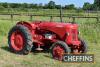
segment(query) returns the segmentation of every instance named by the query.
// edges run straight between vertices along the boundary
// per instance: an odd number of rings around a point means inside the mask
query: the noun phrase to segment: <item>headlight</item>
[[[68,31],[67,33],[66,33],[68,37],[69,35]]]
[[[80,34],[80,31],[78,31],[78,34]]]

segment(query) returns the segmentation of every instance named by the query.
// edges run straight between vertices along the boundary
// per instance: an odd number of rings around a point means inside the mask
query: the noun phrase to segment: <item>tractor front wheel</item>
[[[80,52],[82,53],[86,53],[88,49],[88,48],[87,44],[84,40],[80,39],[81,42],[80,47]]]
[[[27,54],[31,51],[32,45],[32,37],[28,28],[22,25],[17,25],[13,27],[10,31],[8,37],[8,41],[9,47],[11,51],[18,54],[22,54],[26,55]]]
[[[54,59],[61,60],[63,59],[63,55],[66,53],[70,53],[70,50],[68,46],[65,42],[61,41],[57,41],[59,42],[56,42],[52,45],[50,49],[51,49],[51,54]]]
[[[79,39],[81,43],[80,44],[78,48],[72,49],[72,53],[77,54],[86,53],[88,49],[87,45],[85,41],[81,39]]]

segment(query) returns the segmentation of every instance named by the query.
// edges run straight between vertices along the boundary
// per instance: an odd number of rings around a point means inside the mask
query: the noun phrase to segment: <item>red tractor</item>
[[[8,37],[8,43],[11,51],[18,54],[28,54],[31,50],[33,46],[33,50],[37,50],[40,51],[45,50],[49,50],[49,48],[53,58],[56,59],[61,60],[63,55],[66,53],[74,53],[76,54],[83,53],[87,52],[87,46],[85,42],[79,38],[78,34],[79,34],[78,30],[78,26],[77,24],[69,23],[52,22],[51,22],[41,21],[35,21],[30,23],[26,22],[18,22],[10,31]]]

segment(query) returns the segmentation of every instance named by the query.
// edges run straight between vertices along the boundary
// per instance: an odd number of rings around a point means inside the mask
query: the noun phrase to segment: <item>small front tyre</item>
[[[87,44],[84,40],[80,39],[81,43],[80,45],[80,49],[81,53],[87,53],[88,49],[88,48]]]
[[[70,53],[70,51],[71,51],[66,43],[62,41],[57,41],[59,42],[56,42],[52,45],[50,49],[51,53],[51,54],[54,59],[61,60],[63,59],[63,55],[66,53]]]

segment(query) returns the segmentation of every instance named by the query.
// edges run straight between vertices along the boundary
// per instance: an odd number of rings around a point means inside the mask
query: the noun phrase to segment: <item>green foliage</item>
[[[61,7],[61,5],[56,5],[55,7],[56,9],[60,9]]]
[[[85,10],[100,10],[100,0],[94,0],[94,2],[95,3],[91,4],[87,2],[84,3],[83,8]]]
[[[21,5],[22,4],[14,3],[10,3],[9,6],[9,8],[19,8]]]
[[[65,5],[65,9],[71,9],[69,10],[75,9],[75,8],[74,4],[69,4],[71,5]]]
[[[9,6],[9,4],[7,3],[0,3],[1,6],[5,8],[8,8]]]
[[[48,6],[49,9],[54,9],[56,5],[54,1],[50,1],[47,6]]]
[[[83,9],[86,10],[93,10],[92,4],[91,4],[87,2],[85,4],[84,2]]]
[[[74,6],[76,5],[72,4],[66,5],[64,6],[58,5],[53,1],[48,1],[50,2],[44,5],[42,3],[38,4],[32,3],[31,4],[25,3],[5,3],[7,2],[3,3],[0,3],[0,9],[2,9],[4,10],[5,7],[5,9],[8,8],[12,8],[12,9],[16,8],[25,10],[28,9],[60,9],[62,6],[62,9],[75,10],[78,8]],[[100,11],[100,0],[94,0],[94,3],[92,4],[88,3],[90,2],[85,2],[82,8],[84,9],[82,10],[95,10],[99,9]],[[80,7],[80,9],[81,9],[81,8]],[[0,10],[0,11],[1,11],[2,10]]]
[[[97,10],[98,8],[100,11],[100,0],[94,0],[94,4]]]
[[[0,5],[0,9],[1,11],[5,8],[4,7]]]
[[[60,9],[61,7],[61,5],[55,5],[57,4],[53,1],[48,1],[50,2],[44,5],[42,3],[38,4],[30,3],[32,4],[24,3],[0,3],[0,8],[6,8],[4,9],[9,8],[15,9],[14,8],[24,9],[28,8],[26,9],[32,9],[30,8],[35,9]],[[68,9],[66,8],[71,9],[75,9],[75,8],[74,4],[69,4],[71,5],[63,6],[62,5],[63,9],[65,8]]]

